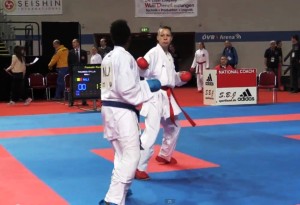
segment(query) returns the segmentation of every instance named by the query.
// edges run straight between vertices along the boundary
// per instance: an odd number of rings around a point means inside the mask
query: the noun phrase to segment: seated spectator
[[[214,67],[216,68],[213,69],[220,70],[224,70],[233,69],[233,68],[232,66],[228,64],[228,60],[226,56],[221,56],[220,60],[220,64]]]

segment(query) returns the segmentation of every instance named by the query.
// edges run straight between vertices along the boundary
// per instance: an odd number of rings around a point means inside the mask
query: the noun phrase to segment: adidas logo
[[[213,83],[211,74],[209,74],[208,78],[206,80],[205,85],[212,86],[215,84]]]
[[[254,101],[255,99],[252,95],[249,89],[247,89],[239,96],[238,101]]]

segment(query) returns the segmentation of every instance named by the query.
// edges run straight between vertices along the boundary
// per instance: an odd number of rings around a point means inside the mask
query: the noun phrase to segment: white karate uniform
[[[175,148],[180,129],[180,125],[178,121],[178,116],[181,112],[180,108],[171,95],[170,99],[174,111],[176,127],[170,119],[170,107],[167,92],[163,90],[160,90],[154,93],[154,97],[145,103],[143,105],[140,114],[145,117],[145,129],[142,134],[141,139],[141,143],[144,150],[141,150],[141,156],[138,167],[139,171],[146,171],[149,159],[150,159],[153,153],[153,147],[160,129],[160,123],[164,130],[162,144],[159,156],[169,161]],[[175,68],[171,54],[165,52],[159,44],[150,50],[144,57],[149,64],[149,68],[146,70],[140,70],[140,75],[146,79],[150,79],[154,78],[160,80],[162,86],[166,86],[172,88],[186,84],[180,80],[179,73],[175,73]]]
[[[104,125],[104,137],[110,141],[115,151],[114,166],[112,174],[111,183],[108,191],[105,197],[105,201],[114,203],[120,205],[124,205],[126,194],[134,177],[140,156],[140,132],[137,115],[134,111],[127,109],[108,106],[103,106],[101,111]],[[113,101],[120,102],[132,105],[138,105],[150,99],[153,95],[150,90],[148,83],[145,81],[140,81],[139,71],[135,60],[123,47],[115,46],[113,50],[105,56],[102,62],[101,75],[101,101]]]
[[[102,62],[102,58],[100,54],[96,53],[96,54],[91,56],[90,60],[90,64],[101,64]]]
[[[191,67],[194,68],[195,68],[195,70],[197,81],[197,87],[198,91],[201,91],[203,88],[203,69],[208,69],[209,67],[209,54],[207,50],[203,48],[204,49],[198,49],[195,53],[194,59]]]

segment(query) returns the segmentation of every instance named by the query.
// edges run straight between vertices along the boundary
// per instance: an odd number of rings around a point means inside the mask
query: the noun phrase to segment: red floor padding
[[[212,168],[219,167],[219,165],[194,157],[188,155],[177,151],[175,151],[173,155],[173,156],[178,162],[177,164],[161,165],[156,162],[154,157],[151,158],[149,162],[149,166],[147,171],[150,173],[157,172],[179,171],[180,170],[198,169],[207,168]],[[113,164],[114,152],[112,148],[107,148],[109,149],[98,149],[92,150],[92,152],[112,162]],[[161,146],[155,145],[154,150],[154,156],[155,156],[159,153],[160,147]]]
[[[45,204],[62,205],[68,205],[69,203],[60,196],[53,190],[36,176],[31,172],[0,145],[0,159],[1,157],[0,165],[0,205],[41,205]],[[2,198],[1,196],[6,196]]]
[[[4,131],[0,131],[0,139],[9,138],[33,137],[50,136],[57,136],[74,134],[93,133],[103,132],[103,126],[99,125],[100,126],[80,126],[76,127],[56,128],[47,128],[27,130],[18,130]],[[222,125],[229,124],[251,123],[266,122],[274,122],[287,121],[300,120],[300,114],[287,114],[285,115],[276,115],[258,116],[236,117],[224,118],[202,119],[195,119],[196,125],[197,126]],[[187,120],[180,121],[182,127],[189,127],[191,126]],[[141,124],[141,128],[144,129],[144,124]]]
[[[291,139],[300,140],[300,134],[298,135],[288,135],[284,137],[286,137]]]

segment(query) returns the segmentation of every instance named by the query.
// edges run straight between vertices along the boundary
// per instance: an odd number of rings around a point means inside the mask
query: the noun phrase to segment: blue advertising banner
[[[267,32],[261,31],[263,32],[206,32],[196,33],[196,42],[202,42],[200,41],[207,42],[223,42],[227,40],[231,41],[232,42],[249,42],[268,41],[275,40],[288,41],[290,40],[292,35],[298,34],[300,37],[300,31],[273,31]]]

